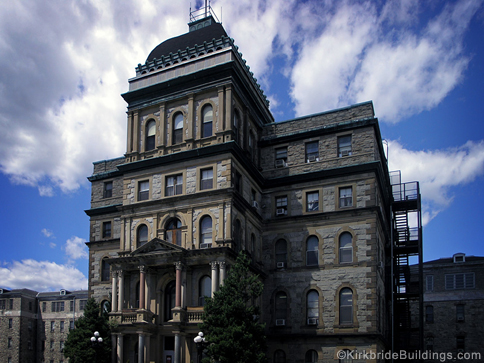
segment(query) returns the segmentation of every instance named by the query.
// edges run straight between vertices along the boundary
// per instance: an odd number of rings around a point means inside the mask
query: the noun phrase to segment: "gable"
[[[158,238],[155,238],[133,251],[131,254],[133,257],[145,254],[152,253],[171,253],[178,252],[180,253],[186,251],[185,249],[181,247],[165,241]]]

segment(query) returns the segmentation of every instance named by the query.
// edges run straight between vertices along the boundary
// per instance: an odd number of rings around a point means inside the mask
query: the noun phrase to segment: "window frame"
[[[354,323],[354,292],[352,288],[348,287],[344,287],[338,292],[339,298],[338,306],[339,312],[339,325],[344,326],[352,326]],[[347,297],[343,299],[343,294],[350,296],[349,300]]]
[[[112,238],[112,221],[103,221],[102,224],[102,238],[106,239],[107,238]],[[109,229],[108,227],[109,225]]]
[[[173,131],[172,140],[172,145],[175,145],[183,143],[184,116],[183,112],[179,111],[178,111],[173,115],[172,122],[172,133]],[[179,125],[181,121],[181,127],[176,127],[179,126]],[[181,115],[181,119],[177,117]]]
[[[288,165],[288,149],[287,145],[282,147],[278,147],[274,149],[275,166],[276,168],[285,167]]]
[[[213,220],[211,216],[209,215],[204,215],[200,220],[200,241],[199,248],[208,248],[212,247],[213,243]],[[208,224],[204,225],[204,222],[209,223],[209,227],[208,228]],[[203,245],[204,247],[201,246]]]
[[[426,291],[434,291],[434,276],[432,275],[426,275]]]
[[[319,292],[315,289],[310,289],[306,294],[306,325],[319,325]],[[316,319],[316,324],[308,324],[310,323],[309,319]],[[310,295],[312,294],[311,299],[310,301]]]
[[[347,231],[343,231],[339,234],[338,239],[338,263],[341,264],[349,264],[353,263],[354,259],[353,252],[354,252],[353,239],[354,238],[353,234]],[[343,256],[349,256],[352,258],[348,261],[343,261]],[[350,236],[348,241],[342,241],[343,238],[346,238],[346,236]],[[341,242],[345,242],[344,246]]]
[[[435,314],[434,313],[434,309],[433,305],[426,305],[425,308],[425,323],[434,323]]]
[[[318,141],[314,141],[306,142],[305,145],[305,162],[308,163],[312,162],[319,161],[319,139]]]
[[[146,122],[145,127],[145,152],[154,150],[156,147],[156,121],[151,118]]]
[[[103,183],[103,198],[105,199],[114,197],[113,196],[113,181],[107,181]]]
[[[341,135],[337,137],[337,149],[338,157],[342,157],[351,156],[352,154],[352,134],[347,134],[345,135]],[[343,142],[343,141],[349,137],[349,141]]]
[[[167,175],[165,179],[165,197],[171,197],[181,195],[183,195],[184,183],[184,177],[183,173],[179,173],[177,174]]]
[[[288,209],[289,199],[287,195],[280,195],[274,197],[275,215],[276,217],[287,216],[288,214]]]
[[[276,268],[283,268],[287,267],[287,242],[284,238],[280,238],[278,239],[277,239],[274,246],[275,256]],[[278,246],[283,246],[283,248],[278,248]],[[278,265],[283,262],[283,265]]]
[[[101,261],[101,281],[107,282],[105,281],[110,281],[110,265],[105,261],[109,258],[108,257],[104,257]],[[70,311],[72,311],[71,309]]]
[[[465,320],[465,304],[456,304],[456,321],[459,322],[464,322]]]
[[[318,237],[314,235],[310,235],[306,240],[306,256],[305,260],[306,262],[306,266],[309,267],[319,266],[319,239]],[[315,263],[309,263],[310,259],[315,259]],[[311,247],[310,245],[311,242]],[[315,249],[313,248],[316,247]]]
[[[143,223],[141,223],[136,229],[136,248],[138,248],[144,245],[148,242],[149,236],[149,228],[147,224]],[[146,229],[146,240],[143,232],[143,235],[141,230],[143,227],[143,230]]]
[[[211,277],[207,275],[202,275],[204,276],[200,277],[199,284],[199,299],[198,297],[199,306],[205,306],[205,298],[207,297],[211,297],[212,293],[212,289],[211,282],[212,282]]]
[[[305,193],[305,205],[304,209],[306,213],[311,213],[320,211],[319,207],[320,205],[320,191],[318,190],[314,190]],[[311,200],[310,202],[310,198],[312,198]]]
[[[342,186],[338,188],[338,208],[341,209],[345,209],[354,207],[354,189],[352,185],[348,185],[350,186]],[[347,192],[344,194],[342,193]]]
[[[214,113],[214,108],[211,103],[206,103],[208,104],[203,105],[201,111],[201,138],[205,138],[213,136],[213,129]],[[211,119],[207,121],[205,111],[210,108],[212,115],[211,114]],[[209,130],[205,129],[209,127]]]
[[[140,180],[142,181],[138,181],[137,187],[138,185],[137,196],[137,201],[144,201],[149,200],[150,196],[150,181],[148,180]]]
[[[200,190],[209,190],[213,189],[213,181],[214,183],[213,176],[213,167],[207,167],[209,168],[204,168],[200,169]],[[211,172],[211,177],[209,178],[204,178],[204,173],[206,173],[207,172]]]

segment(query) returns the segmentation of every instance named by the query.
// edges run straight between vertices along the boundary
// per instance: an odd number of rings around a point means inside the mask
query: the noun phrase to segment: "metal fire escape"
[[[423,350],[423,284],[421,202],[419,182],[401,183],[400,171],[390,173],[393,197],[392,204],[392,242],[391,246],[392,266],[392,349],[395,353],[401,350],[411,351]]]

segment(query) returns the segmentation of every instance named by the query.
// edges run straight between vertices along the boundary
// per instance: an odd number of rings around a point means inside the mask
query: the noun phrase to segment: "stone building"
[[[74,321],[83,315],[84,307],[87,301],[88,291],[74,291],[60,290],[60,292],[38,292],[26,289],[18,289],[12,290],[0,289],[0,362],[13,363],[27,363],[42,362],[55,363],[64,362],[63,349],[69,330],[74,328]]]
[[[425,350],[437,353],[468,354],[461,359],[470,362],[482,362],[484,358],[484,351],[482,340],[484,333],[484,281],[478,278],[484,271],[484,257],[468,256],[462,253],[456,253],[453,257],[423,262],[423,272],[425,284],[424,301],[424,310],[425,314],[424,327]],[[437,355],[432,361],[438,362],[441,357]],[[478,352],[481,356],[473,355]]]
[[[219,288],[239,251],[245,251],[251,256],[253,272],[259,275],[264,284],[264,295],[256,303],[261,305],[269,346],[267,353],[269,362],[338,362],[338,351],[380,351],[391,347],[392,278],[390,266],[401,267],[392,254],[391,240],[394,216],[390,208],[403,192],[405,203],[420,199],[417,182],[413,195],[407,194],[403,185],[391,181],[372,101],[276,123],[269,109],[269,103],[234,42],[209,11],[207,16],[192,19],[188,33],[165,41],[152,50],[145,63],[136,66],[136,76],[129,80],[129,90],[123,96],[127,103],[127,149],[124,157],[96,162],[90,180],[92,184],[91,208],[86,211],[90,218],[89,263],[89,294],[101,302],[113,301],[110,319],[117,325],[113,332],[113,362],[191,362],[197,360],[193,338],[197,335],[205,298]],[[417,252],[421,254],[421,233],[417,234]],[[408,236],[399,241],[403,256]],[[406,295],[402,288],[399,297]]]

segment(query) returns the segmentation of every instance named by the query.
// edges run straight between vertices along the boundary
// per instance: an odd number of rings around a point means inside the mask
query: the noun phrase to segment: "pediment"
[[[131,256],[137,256],[141,255],[155,253],[153,252],[160,253],[165,253],[182,252],[186,250],[181,247],[165,241],[158,238],[155,238],[131,252]]]

